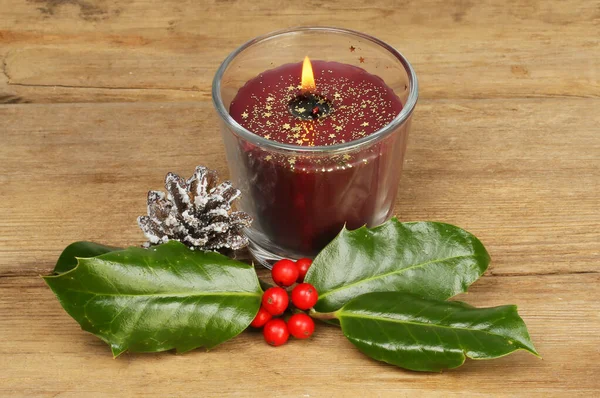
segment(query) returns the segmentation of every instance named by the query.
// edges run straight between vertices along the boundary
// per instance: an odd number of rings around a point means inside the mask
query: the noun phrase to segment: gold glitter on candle
[[[252,92],[250,98],[254,105],[238,105],[238,119],[244,127],[268,139],[296,145],[310,146],[323,145],[334,145],[362,138],[390,123],[397,114],[394,110],[395,106],[386,89],[371,79],[364,79],[346,76],[318,61],[321,65],[313,65],[318,88],[319,97],[314,102],[320,106],[331,102],[333,111],[325,116],[319,115],[313,120],[301,122],[294,114],[305,116],[313,111],[313,107],[295,104],[292,108],[294,115],[290,111],[290,103],[301,90],[298,74],[283,75],[278,79],[268,83],[263,79],[257,80],[257,89]],[[357,55],[361,55],[360,50],[356,48]],[[338,160],[342,162],[341,155]]]

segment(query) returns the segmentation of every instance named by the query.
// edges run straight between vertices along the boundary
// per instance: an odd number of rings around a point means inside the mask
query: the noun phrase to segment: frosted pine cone
[[[202,166],[197,166],[193,176],[186,181],[174,173],[168,173],[165,179],[165,187],[168,194],[158,191],[149,191],[148,196],[148,216],[138,216],[138,224],[149,241],[146,245],[164,243],[170,240],[177,240],[194,249],[199,249],[209,251],[217,251],[238,250],[248,245],[248,239],[242,232],[242,228],[250,226],[252,219],[246,212],[231,212],[231,203],[240,196],[240,191],[232,186],[231,182],[226,181],[218,185],[217,172]]]

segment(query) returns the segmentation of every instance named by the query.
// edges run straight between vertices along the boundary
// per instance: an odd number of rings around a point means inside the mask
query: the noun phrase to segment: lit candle
[[[311,62],[307,56],[303,62],[289,63],[263,71],[240,86],[228,107],[229,116],[246,131],[265,140],[239,139],[235,146],[226,132],[225,138],[229,163],[235,182],[242,187],[241,209],[253,215],[255,222],[248,235],[261,257],[266,251],[275,258],[279,255],[287,257],[313,256],[337,235],[345,224],[349,229],[380,224],[392,216],[406,143],[408,123],[396,128],[399,132],[384,131],[396,122],[404,107],[401,99],[381,78],[356,65],[316,59]]]
[[[244,85],[231,103],[229,111],[232,117],[241,125],[255,134],[274,141],[302,146],[327,146],[349,142],[370,135],[391,122],[402,111],[402,103],[390,88],[386,86],[382,79],[356,66],[334,62],[315,61],[314,69],[307,56],[303,63],[289,64],[264,72]]]

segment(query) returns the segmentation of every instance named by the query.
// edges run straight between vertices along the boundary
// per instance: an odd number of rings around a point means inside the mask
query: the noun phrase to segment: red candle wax
[[[326,156],[299,155],[290,157],[256,147],[246,145],[241,152],[247,175],[249,196],[242,198],[244,210],[253,208],[255,221],[268,240],[287,253],[301,255],[314,255],[336,236],[345,224],[350,229],[382,223],[392,215],[400,173],[405,136],[392,134],[376,144],[356,152]],[[255,134],[274,141],[300,146],[325,146],[347,143],[372,134],[390,123],[402,109],[401,101],[380,78],[354,66],[335,62],[313,61],[317,104],[329,104],[330,114],[317,114],[319,110],[314,107],[290,106],[302,92],[300,84],[302,64],[288,64],[265,72],[247,82],[239,91],[230,105],[229,114],[241,125]],[[310,114],[318,116],[314,121],[309,118]],[[251,236],[255,241],[261,237]]]

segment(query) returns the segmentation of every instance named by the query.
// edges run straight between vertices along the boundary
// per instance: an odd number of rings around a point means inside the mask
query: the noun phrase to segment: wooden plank
[[[144,0],[117,1],[35,0],[24,2],[0,0],[0,9],[6,10],[0,21],[0,71],[0,103],[37,102],[167,101],[194,101],[209,98],[211,80],[219,64],[231,50],[252,37],[285,27],[305,25],[335,25],[363,31],[385,40],[402,51],[414,64],[421,81],[421,98],[493,98],[577,96],[597,98],[600,94],[597,72],[600,68],[600,0],[574,0],[569,2],[540,0],[475,2],[465,1],[449,2],[441,0],[391,2],[383,0],[365,2],[361,0],[316,2],[242,1],[224,1],[208,2],[168,0],[150,5]]]
[[[580,272],[598,272],[600,245],[599,185],[600,181],[600,142],[597,138],[600,100],[586,99],[511,100],[422,101],[416,110],[396,212],[402,220],[438,220],[462,226],[480,237],[491,253],[493,261],[489,272],[502,275]],[[145,196],[148,189],[162,189],[162,181],[167,171],[189,175],[198,163],[216,168],[223,177],[228,174],[216,116],[209,103],[151,104],[0,105],[3,144],[0,148],[0,175],[3,216],[0,220],[0,275],[29,275],[49,272],[62,249],[75,240],[90,240],[117,245],[137,245],[144,240],[136,224],[136,217],[145,213]]]
[[[600,290],[589,288],[600,284],[600,275],[556,275],[551,276],[483,277],[463,299],[477,306],[489,306],[516,303],[530,330],[531,336],[543,360],[521,351],[493,361],[469,361],[461,368],[439,374],[424,374],[406,371],[368,359],[357,351],[334,326],[319,325],[313,339],[306,341],[293,340],[285,346],[276,349],[267,346],[259,333],[246,332],[208,353],[198,350],[180,356],[171,353],[151,354],[126,354],[113,361],[108,346],[95,337],[83,331],[62,309],[48,287],[37,277],[0,277],[0,369],[0,395],[55,396],[107,395],[176,396],[200,395],[204,396],[241,395],[315,396],[420,396],[429,393],[446,396],[478,395],[511,396],[597,396],[600,392],[599,371]]]

